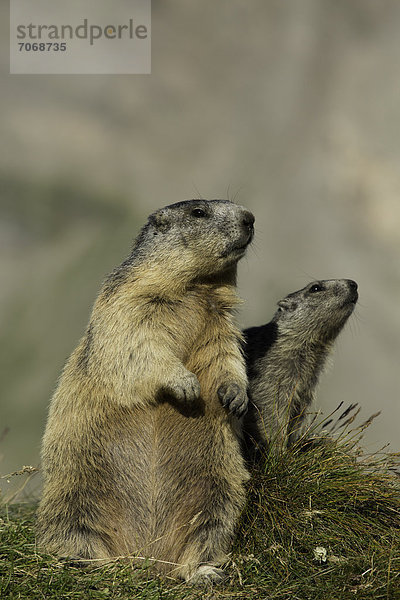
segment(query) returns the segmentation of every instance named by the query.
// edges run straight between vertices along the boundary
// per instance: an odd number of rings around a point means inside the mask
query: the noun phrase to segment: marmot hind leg
[[[233,524],[237,519],[219,519],[214,516],[212,519],[208,519],[198,526],[187,541],[185,548],[179,560],[180,568],[174,574],[193,584],[199,585],[219,583],[224,580],[226,576],[224,572],[220,567],[227,563],[228,559],[227,553],[233,538]]]
[[[61,535],[49,536],[43,536],[42,541],[50,553],[56,554],[64,560],[68,559],[82,566],[99,566],[107,563],[116,558],[98,533],[78,529],[68,532],[65,536]]]
[[[186,579],[187,583],[194,585],[204,586],[222,583],[227,577],[223,569],[217,567],[210,564],[206,564],[204,565],[200,565],[196,570],[190,577]]]

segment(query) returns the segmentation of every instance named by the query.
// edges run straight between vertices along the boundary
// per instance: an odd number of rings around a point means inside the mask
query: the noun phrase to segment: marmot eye
[[[202,209],[198,208],[194,208],[196,209],[193,209],[191,215],[197,218],[201,218],[206,217],[206,212]]]
[[[315,284],[310,288],[309,292],[312,293],[314,293],[319,292],[324,290],[323,286],[319,284]]]

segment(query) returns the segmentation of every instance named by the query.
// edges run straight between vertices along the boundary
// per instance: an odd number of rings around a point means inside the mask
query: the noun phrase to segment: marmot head
[[[314,281],[302,289],[290,294],[278,303],[278,308],[272,320],[277,323],[280,333],[290,335],[293,339],[293,343],[297,339],[300,344],[306,342],[318,342],[327,343],[333,341],[339,333],[352,312],[358,299],[357,282],[347,279],[326,280]]]
[[[158,210],[151,215],[137,238],[133,254],[144,259],[148,259],[154,264],[158,263],[162,266],[164,275],[193,278],[210,276],[224,271],[235,265],[243,255],[254,234],[254,215],[244,208],[226,200],[189,200],[170,205]]]

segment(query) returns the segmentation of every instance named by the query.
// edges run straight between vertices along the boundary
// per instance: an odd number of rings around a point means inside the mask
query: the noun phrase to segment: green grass
[[[305,451],[298,447],[289,452],[280,453],[272,452],[254,469],[248,492],[248,502],[242,516],[227,572],[229,576],[227,582],[212,589],[199,589],[180,583],[154,578],[144,569],[133,569],[126,563],[85,570],[37,552],[34,531],[35,504],[15,504],[2,507],[0,526],[0,599],[119,599],[124,600],[187,599],[247,599],[334,600],[352,598],[367,600],[400,600],[400,477],[389,469],[399,460],[396,455],[380,454],[369,456],[363,454],[350,434],[341,439],[321,444]]]

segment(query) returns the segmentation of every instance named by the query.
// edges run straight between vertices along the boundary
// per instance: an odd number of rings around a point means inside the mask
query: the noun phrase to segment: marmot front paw
[[[233,383],[223,384],[217,390],[218,396],[223,406],[228,409],[229,412],[239,418],[246,414],[248,407],[248,401],[247,392],[237,384]]]
[[[200,397],[200,384],[196,376],[192,373],[188,371],[185,375],[178,378],[165,387],[166,391],[174,396],[178,401],[183,402],[193,402]]]

